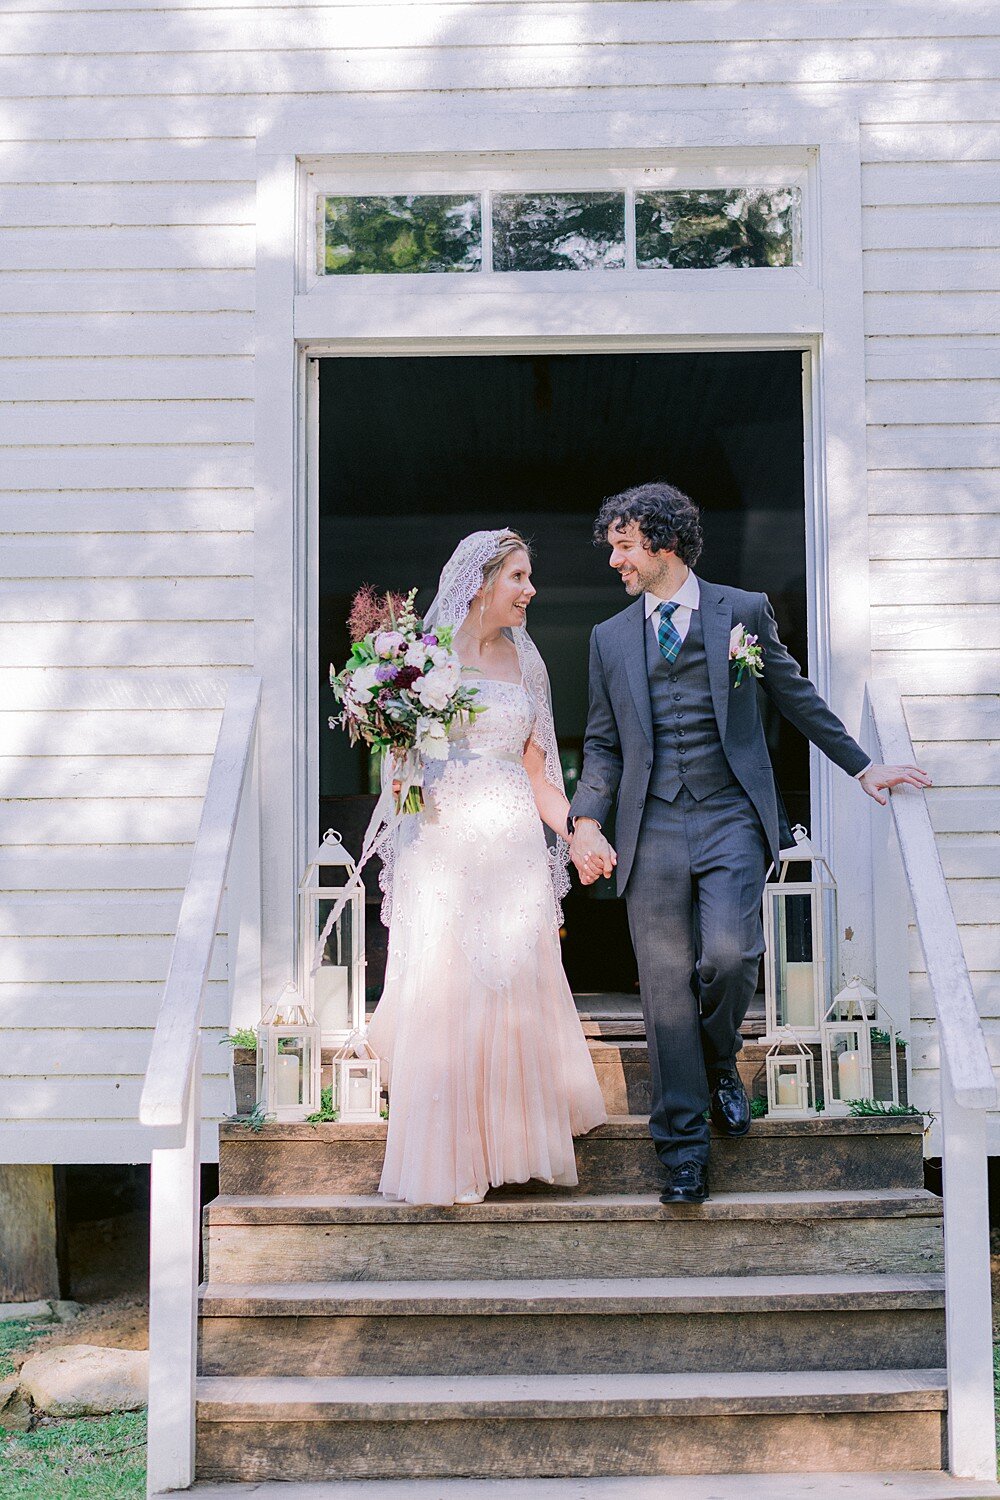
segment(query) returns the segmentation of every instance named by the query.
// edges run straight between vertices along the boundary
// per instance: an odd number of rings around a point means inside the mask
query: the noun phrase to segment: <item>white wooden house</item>
[[[295,968],[294,891],[315,835],[319,792],[319,470],[321,365],[339,358],[796,351],[802,356],[803,478],[809,671],[852,730],[862,734],[866,682],[897,679],[918,759],[935,777],[928,808],[992,1060],[1000,1067],[1000,769],[996,634],[1000,613],[1000,503],[996,482],[1000,356],[1000,28],[993,0],[889,0],[846,7],[834,0],[578,0],[288,4],[55,0],[46,8],[16,0],[5,9],[0,77],[0,574],[0,1163],[148,1161],[157,1138],[139,1119],[140,1097],[228,684],[258,676],[263,689],[238,878],[241,940],[216,942],[204,1009],[201,1157],[212,1161],[230,1100],[224,1032],[250,1021]],[[919,936],[904,924],[890,815],[870,814],[853,783],[812,761],[813,824],[840,883],[843,970],[874,983],[910,1036],[915,1101],[939,1114],[939,1028]],[[469,274],[344,274],[323,255],[319,199],[452,195],[479,205]],[[686,268],[644,257],[635,213],[643,195],[739,188],[793,193],[797,216],[792,251],[769,266]],[[623,249],[586,269],[505,270],[493,207],[516,193],[621,197]],[[988,1150],[1000,1154],[1000,1114],[989,1114]],[[187,1088],[182,1038],[174,1081]],[[926,1149],[940,1155],[939,1118]]]

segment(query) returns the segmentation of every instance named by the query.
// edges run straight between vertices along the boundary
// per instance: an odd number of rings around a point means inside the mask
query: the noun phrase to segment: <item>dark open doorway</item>
[[[317,828],[338,827],[356,852],[372,805],[369,755],[325,727],[333,705],[326,685],[329,662],[341,665],[348,651],[345,621],[353,591],[363,582],[404,592],[417,585],[419,604],[428,604],[441,566],[462,535],[484,527],[512,525],[534,540],[537,597],[532,605],[530,629],[551,670],[557,728],[569,786],[578,770],[587,709],[587,641],[591,627],[627,603],[604,550],[592,547],[590,522],[603,496],[653,477],[665,478],[690,494],[704,510],[705,549],[698,570],[703,578],[768,592],[787,646],[805,666],[807,616],[801,353],[794,351],[359,358],[324,358],[320,367],[319,557],[320,793]],[[623,907],[606,888],[575,889],[566,904],[563,956],[574,990],[630,992],[636,980]],[[808,745],[763,702],[772,761],[792,821],[809,822]],[[369,879],[369,984],[374,999],[381,990],[384,938],[377,916],[378,892],[374,872]]]

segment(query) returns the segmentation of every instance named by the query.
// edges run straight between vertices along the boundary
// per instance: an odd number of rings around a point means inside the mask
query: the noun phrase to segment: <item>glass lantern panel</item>
[[[807,1083],[803,1058],[778,1059],[775,1070],[775,1102],[780,1107],[787,1107],[799,1108],[803,1102],[799,1085]]]
[[[830,1065],[833,1096],[836,1101],[847,1102],[865,1097],[865,1087],[862,1051],[857,1034],[846,1033],[830,1038]]]
[[[369,1110],[372,1106],[372,1087],[373,1069],[367,1066],[351,1064],[346,1070],[346,1096],[342,1107],[349,1112],[357,1112]]]
[[[323,1033],[348,1032],[353,1028],[353,962],[357,908],[353,901],[347,901],[324,946],[321,962],[313,975],[313,995],[316,1018]],[[317,940],[335,901],[321,898],[315,902],[316,921],[315,934]]]
[[[301,1106],[306,1102],[306,1091],[308,1074],[309,1038],[302,1036],[283,1036],[276,1039],[274,1102],[278,1108]]]
[[[870,1033],[872,1064],[872,1098],[885,1103],[897,1102],[904,1107],[908,1104],[905,1042],[889,1029],[873,1028]],[[896,1086],[894,1094],[894,1079]]]
[[[771,956],[774,972],[778,1024],[804,1029],[814,1029],[818,1024],[812,919],[812,899],[809,893],[785,893],[773,889],[769,895],[772,902],[772,928],[775,939],[775,950]]]

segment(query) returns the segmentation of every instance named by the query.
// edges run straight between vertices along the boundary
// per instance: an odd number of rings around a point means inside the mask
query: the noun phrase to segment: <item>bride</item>
[[[534,593],[528,544],[515,531],[480,531],[464,539],[446,564],[424,627],[454,626],[454,647],[486,710],[452,732],[448,760],[427,762],[424,771],[425,812],[405,817],[383,855],[384,918],[390,927],[385,989],[368,1028],[368,1039],[386,1067],[391,1101],[381,1191],[390,1198],[421,1204],[478,1203],[490,1186],[536,1178],[563,1186],[577,1183],[573,1138],[608,1118],[558,949],[561,898],[568,888],[565,842],[549,851],[542,824],[564,836],[567,814],[545,667],[524,623]]]

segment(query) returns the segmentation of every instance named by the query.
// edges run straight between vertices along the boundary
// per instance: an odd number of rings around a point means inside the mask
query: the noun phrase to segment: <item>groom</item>
[[[815,691],[781,642],[767,595],[705,582],[692,572],[703,548],[699,509],[670,484],[654,481],[606,499],[594,523],[594,541],[611,547],[610,564],[635,602],[593,630],[590,651],[590,703],[582,771],[570,811],[571,854],[585,885],[617,869],[618,891],[625,896],[638,969],[652,1080],[651,1135],[667,1174],[661,1202],[703,1202],[708,1196],[709,1110],[719,1133],[741,1137],[750,1127],[749,1103],[736,1067],[740,1026],[755,989],[763,942],[761,904],[767,866],[792,839],[779,825],[778,800],[752,675],[737,683],[738,663],[729,659],[741,625],[763,648],[761,686],[783,715],[882,805],[888,788],[901,784],[928,787],[931,779],[916,766],[876,766]],[[616,807],[617,855],[600,830]]]

